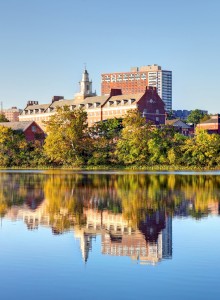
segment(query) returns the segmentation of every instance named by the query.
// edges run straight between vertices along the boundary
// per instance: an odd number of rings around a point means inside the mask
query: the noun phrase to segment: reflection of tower
[[[89,254],[89,250],[90,252],[92,248],[92,240],[95,236],[95,235],[90,233],[86,233],[83,229],[75,229],[74,232],[75,237],[80,240],[80,245],[82,256],[84,262],[87,262]]]
[[[172,217],[168,216],[166,219],[166,223],[165,227],[162,231],[162,257],[165,258],[172,258]]]

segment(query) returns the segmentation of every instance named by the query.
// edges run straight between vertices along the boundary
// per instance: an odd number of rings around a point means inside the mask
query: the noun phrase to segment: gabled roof
[[[174,125],[176,122],[180,120],[181,119],[172,119],[170,120],[166,120],[166,125]]]
[[[7,127],[12,129],[13,130],[21,131],[24,132],[28,127],[32,125],[32,123],[33,123],[37,124],[33,121],[22,121],[20,122],[1,122],[0,125],[1,126]]]
[[[178,127],[185,128],[189,128],[191,127],[179,119],[173,119],[171,120],[166,120],[166,125],[176,126]]]

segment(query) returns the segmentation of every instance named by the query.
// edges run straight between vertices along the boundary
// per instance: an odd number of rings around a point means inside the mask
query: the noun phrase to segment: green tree
[[[204,118],[205,114],[200,110],[198,109],[196,109],[192,111],[188,117],[187,120],[188,123],[193,123],[195,125],[199,124],[202,118]]]
[[[220,162],[220,157],[219,159],[220,151],[220,136],[216,134],[209,134],[204,130],[198,129],[197,128],[195,138],[186,140],[186,142],[184,146],[183,159],[186,165],[191,165],[199,167],[211,167],[219,164]]]
[[[113,118],[114,119],[110,119],[96,123],[93,127],[91,127],[89,131],[90,135],[93,139],[93,151],[91,159],[89,160],[89,164],[99,165],[100,164],[107,164],[114,163],[116,160],[115,153],[115,149],[116,145],[120,132],[122,128],[122,121],[121,119]]]
[[[9,122],[9,121],[2,112],[1,114],[0,112],[0,122]]]
[[[0,125],[0,166],[8,167],[11,166],[21,166],[26,162],[28,161],[28,144],[23,133],[21,133],[14,131],[10,128],[5,127]]]
[[[175,160],[174,157],[174,153],[170,153],[169,156],[170,157],[168,160],[168,152],[173,146],[173,139],[175,135],[176,132],[174,127],[172,126],[162,126],[164,127],[154,129],[152,132],[152,136],[150,140],[148,141],[149,157],[149,162],[151,165],[160,164],[165,164],[170,162],[169,159],[173,162]]]
[[[60,164],[77,165],[81,165],[87,161],[91,154],[91,140],[88,134],[87,113],[81,109],[76,109],[72,111],[67,106],[63,108],[58,108],[56,114],[50,117],[49,121],[46,122],[46,131],[48,135],[45,140],[44,150],[49,159],[53,162]]]

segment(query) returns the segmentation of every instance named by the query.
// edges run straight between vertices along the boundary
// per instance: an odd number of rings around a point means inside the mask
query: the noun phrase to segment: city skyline
[[[101,80],[101,73],[122,72],[133,66],[140,65],[157,64],[173,72],[173,109],[193,109],[198,108],[207,110],[212,113],[219,113],[218,102],[218,89],[219,65],[218,54],[220,46],[218,35],[219,22],[218,15],[220,3],[214,0],[210,3],[197,1],[177,3],[173,0],[154,2],[140,0],[136,3],[129,1],[112,1],[111,8],[101,0],[87,1],[68,1],[63,2],[50,0],[44,1],[32,2],[25,0],[18,1],[11,0],[1,2],[0,7],[1,38],[2,42],[0,63],[2,72],[0,76],[1,88],[0,99],[6,108],[13,106],[23,108],[28,100],[36,100],[43,104],[56,95],[62,95],[66,98],[71,98],[78,90],[78,84],[85,62],[93,80],[93,86],[100,96]]]

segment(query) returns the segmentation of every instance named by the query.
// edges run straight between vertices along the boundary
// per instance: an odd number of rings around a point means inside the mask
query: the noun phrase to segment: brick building
[[[166,120],[166,125],[173,126],[176,130],[178,132],[186,136],[192,135],[194,132],[194,128],[183,122],[182,120],[178,119],[173,119],[171,120]]]
[[[108,95],[113,88],[121,89],[123,94],[131,94],[143,92],[145,91],[146,86],[156,87],[160,98],[164,101],[166,110],[171,112],[172,108],[172,71],[162,70],[161,66],[155,65],[147,65],[149,66],[135,67],[131,68],[130,72],[124,72],[106,73],[101,75],[101,95]]]
[[[10,128],[15,131],[24,133],[25,137],[28,142],[37,140],[42,141],[44,140],[45,136],[45,134],[41,127],[34,121],[24,121],[20,122],[4,122],[0,123],[0,126],[4,126],[5,127]]]
[[[156,124],[165,124],[165,114],[164,103],[157,93],[156,87],[145,87],[144,92],[138,93],[122,94],[121,89],[112,89],[109,95],[97,96],[94,96],[90,88],[89,94],[87,88],[89,80],[87,69],[85,70],[86,78],[83,75],[83,80],[80,85],[81,89],[80,93],[75,95],[74,99],[67,100],[60,96],[53,97],[50,103],[41,105],[36,101],[28,101],[27,105],[19,117],[19,121],[36,121],[42,126],[44,126],[43,121],[47,121],[50,117],[52,115],[56,113],[56,108],[59,107],[69,106],[71,110],[78,108],[83,108],[87,112],[88,120],[88,125],[91,126],[96,122],[116,117],[122,119],[129,109],[138,109],[146,119],[146,121],[151,121]]]
[[[11,122],[15,122],[19,121],[19,116],[22,111],[23,110],[16,108],[18,107],[12,107],[8,109],[4,109],[3,112],[3,113],[7,119]]]
[[[207,130],[207,132],[211,134],[212,133],[220,134],[220,114],[219,114],[212,116],[210,119],[203,122],[199,124],[198,124],[196,128],[203,129],[203,130]]]

